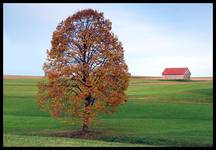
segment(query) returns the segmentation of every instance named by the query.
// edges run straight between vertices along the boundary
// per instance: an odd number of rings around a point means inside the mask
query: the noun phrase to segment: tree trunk
[[[91,106],[93,105],[95,100],[91,95],[91,94],[85,98],[84,115],[83,113],[83,125],[82,130],[83,132],[87,132],[89,127],[90,119],[91,116],[90,115]]]
[[[82,130],[83,132],[87,132],[88,130],[89,117],[90,117],[87,110],[88,108],[88,106],[85,106],[84,110],[83,121],[83,125]]]
[[[84,123],[83,124],[82,131],[84,132],[88,132],[88,125]]]
[[[89,97],[86,97],[85,100],[84,112],[83,117],[83,125],[82,130],[83,132],[87,132],[88,130],[89,116],[90,118],[88,110],[89,109],[88,105],[89,107]]]

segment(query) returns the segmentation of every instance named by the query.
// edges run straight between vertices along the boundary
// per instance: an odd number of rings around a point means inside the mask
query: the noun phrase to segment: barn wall
[[[166,79],[175,79],[173,80],[178,79],[185,79],[185,76],[183,75],[163,75],[163,78]]]
[[[190,74],[185,74],[184,76],[185,80],[190,80]]]
[[[186,80],[190,80],[190,75],[191,75],[189,71],[187,70],[184,76],[184,77]]]

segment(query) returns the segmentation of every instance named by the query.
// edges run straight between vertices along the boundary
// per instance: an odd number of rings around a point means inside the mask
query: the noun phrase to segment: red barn
[[[165,68],[162,74],[164,80],[165,79],[172,80],[172,79],[176,80],[177,79],[190,80],[190,76],[191,74],[188,68],[187,67],[185,68]]]

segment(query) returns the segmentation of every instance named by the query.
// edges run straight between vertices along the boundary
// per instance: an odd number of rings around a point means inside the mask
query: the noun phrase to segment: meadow
[[[134,78],[130,79],[130,84],[126,92],[129,98],[127,103],[119,107],[118,111],[114,114],[109,116],[105,115],[100,115],[100,119],[94,122],[89,128],[96,133],[87,139],[60,137],[55,137],[52,133],[60,133],[80,130],[81,123],[71,124],[64,122],[60,119],[54,119],[50,117],[49,113],[40,111],[37,105],[37,82],[41,80],[40,78],[22,78],[18,79],[3,79],[3,146],[118,146],[134,147],[137,146],[158,146],[162,147],[167,146],[213,146],[213,85],[212,80],[180,81],[167,81],[156,79]]]

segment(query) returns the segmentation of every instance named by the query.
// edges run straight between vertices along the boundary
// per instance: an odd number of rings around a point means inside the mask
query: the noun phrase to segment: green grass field
[[[213,144],[213,85],[212,81],[173,81],[151,80],[141,79],[131,79],[127,93],[129,97],[128,103],[119,107],[118,111],[114,114],[110,116],[101,115],[99,122],[95,122],[90,128],[91,130],[99,133],[98,136],[91,137],[90,139],[82,139],[58,137],[51,137],[51,133],[65,132],[79,130],[81,124],[70,124],[64,123],[59,119],[52,119],[48,113],[42,112],[38,109],[36,96],[37,92],[36,84],[40,79],[4,79],[3,96],[3,130],[4,134],[3,141],[3,146],[212,146]]]

